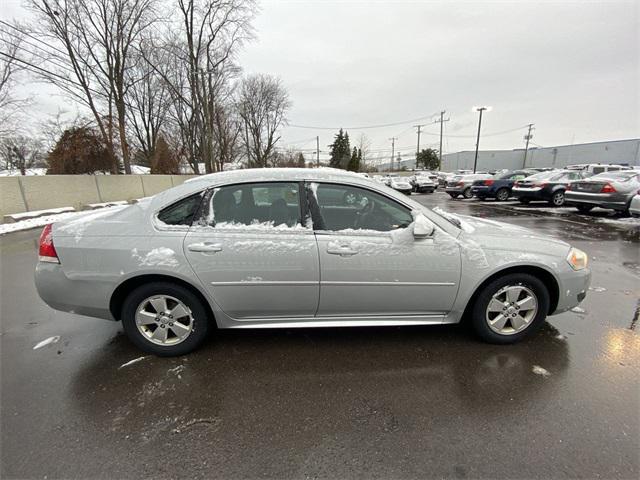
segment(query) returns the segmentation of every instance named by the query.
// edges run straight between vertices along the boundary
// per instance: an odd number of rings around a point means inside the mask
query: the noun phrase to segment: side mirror
[[[422,214],[418,214],[414,221],[414,237],[428,237],[432,235],[434,230],[434,226],[432,222],[428,218]]]

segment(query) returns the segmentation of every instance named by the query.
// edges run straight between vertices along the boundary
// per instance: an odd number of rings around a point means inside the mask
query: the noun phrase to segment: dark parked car
[[[512,196],[512,188],[515,182],[538,173],[531,170],[518,170],[516,171],[508,171],[499,173],[488,179],[474,181],[472,188],[472,193],[481,200],[488,198],[494,198],[499,201],[505,201]]]
[[[552,206],[559,207],[565,204],[565,192],[570,182],[580,180],[586,176],[582,171],[559,170],[543,172],[528,177],[522,180],[517,181],[512,189],[513,195],[522,203],[527,203],[530,201],[548,201]]]
[[[574,205],[581,212],[585,213],[596,207],[611,209],[625,213],[629,211],[631,200],[640,188],[640,172],[636,170],[623,170],[621,171],[611,171],[599,174],[589,178],[574,182],[570,184],[565,195],[567,205]]]

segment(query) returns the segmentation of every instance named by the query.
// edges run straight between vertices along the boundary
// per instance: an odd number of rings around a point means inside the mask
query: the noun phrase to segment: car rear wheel
[[[153,282],[142,286],[131,292],[124,302],[122,312],[122,321],[125,332],[131,341],[142,350],[160,356],[177,356],[186,354],[196,349],[205,340],[210,324],[206,309],[201,300],[188,289],[176,284],[165,282]]]
[[[471,190],[471,187],[467,187],[463,192],[463,196],[465,199],[469,199],[473,197],[473,194]]]
[[[509,190],[506,188],[502,188],[497,191],[496,195],[496,199],[499,201],[507,201],[509,197]]]
[[[589,205],[580,205],[576,206],[577,210],[581,213],[587,213],[591,211],[594,207]]]
[[[553,193],[551,198],[550,200],[550,204],[555,207],[560,207],[564,205],[565,199],[565,192],[561,190]]]
[[[473,306],[471,319],[473,327],[479,337],[490,343],[503,344],[515,343],[537,330],[545,321],[549,308],[550,300],[549,293],[544,284],[535,276],[523,273],[513,273],[497,279],[488,284],[478,295]]]

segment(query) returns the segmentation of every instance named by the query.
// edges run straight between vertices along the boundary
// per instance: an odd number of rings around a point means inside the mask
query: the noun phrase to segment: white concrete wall
[[[70,206],[78,209],[85,204],[115,201],[130,200],[156,194],[173,186],[178,185],[195,175],[45,175],[43,176],[24,176],[0,177],[0,220],[5,215],[53,208]]]

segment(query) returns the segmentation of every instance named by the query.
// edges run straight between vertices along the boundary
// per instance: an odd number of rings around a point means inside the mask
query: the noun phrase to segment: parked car
[[[438,185],[438,176],[430,172],[417,172],[413,177],[412,175],[410,182],[414,191],[420,193],[433,193],[437,189]]]
[[[355,174],[327,169],[273,169],[238,170],[199,176],[140,203],[87,214],[46,226],[41,235],[35,281],[39,295],[53,309],[122,322],[127,335],[140,349],[162,356],[183,355],[199,347],[213,328],[228,329],[450,324],[468,320],[483,340],[503,344],[519,341],[542,325],[546,317],[569,310],[583,301],[591,281],[586,254],[564,242],[504,223],[431,210],[393,190]],[[340,202],[350,191],[361,200],[350,207]]]
[[[629,209],[629,213],[634,217],[640,217],[640,190],[638,190],[638,191],[634,196],[631,201]]]
[[[454,199],[461,195],[468,199],[473,197],[472,188],[474,181],[487,179],[491,177],[490,175],[485,173],[486,174],[471,174],[451,177],[451,178],[447,180],[445,187],[445,192],[449,194]]]
[[[586,174],[582,171],[560,170],[551,170],[553,171],[542,172],[528,177],[522,180],[516,181],[512,190],[513,196],[517,198],[521,203],[528,203],[531,201],[548,201],[552,206],[559,207],[565,204],[565,191],[570,182],[584,178]]]
[[[472,185],[472,193],[481,200],[489,198],[494,198],[498,201],[507,201],[512,195],[512,188],[515,182],[523,179],[536,173],[535,171],[529,170],[518,170],[516,171],[506,171],[495,175],[488,179],[474,181]]]
[[[568,170],[576,170],[581,171],[586,175],[584,176],[598,175],[598,174],[612,171],[629,170],[633,168],[625,165],[611,164],[604,164],[596,163],[594,164],[578,164],[570,165],[565,168]]]
[[[385,177],[382,175],[373,175],[373,180],[384,184],[385,182]]]
[[[573,182],[568,186],[565,195],[565,202],[576,207],[579,211],[585,213],[596,207],[611,209],[625,213],[629,211],[632,199],[640,187],[640,172],[635,170],[622,170],[603,173],[581,180]]]
[[[390,181],[388,186],[395,190],[405,194],[410,195],[413,189],[408,177],[394,176],[390,177]]]

